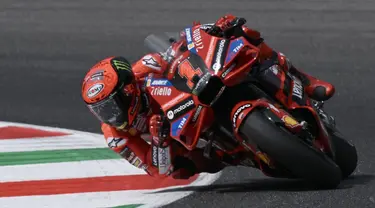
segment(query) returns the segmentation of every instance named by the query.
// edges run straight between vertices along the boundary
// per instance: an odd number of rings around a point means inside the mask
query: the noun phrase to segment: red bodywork
[[[176,57],[170,64],[170,68],[163,79],[157,78],[150,74],[145,81],[146,88],[160,105],[164,113],[168,118],[171,123],[171,129],[170,136],[174,139],[178,141],[189,150],[193,150],[197,144],[202,132],[210,128],[213,123],[215,118],[213,110],[210,105],[202,103],[193,92],[194,88],[200,83],[194,82],[195,77],[201,78],[208,73],[219,78],[225,86],[232,86],[238,84],[246,78],[251,70],[251,66],[255,64],[259,55],[259,49],[251,44],[243,37],[230,39],[230,40],[212,36],[200,28],[200,24],[190,28],[186,28],[182,35],[183,39],[172,46]],[[238,132],[239,127],[246,116],[252,112],[252,110],[258,107],[268,108],[278,117],[283,120],[286,126],[293,132],[297,132],[301,129],[301,125],[285,110],[278,107],[283,105],[289,110],[300,108],[304,108],[311,112],[317,121],[319,127],[323,126],[317,114],[308,100],[302,105],[294,101],[291,94],[296,81],[286,82],[287,75],[283,70],[279,70],[277,75],[281,81],[280,90],[277,92],[276,97],[281,105],[277,104],[265,99],[250,100],[240,102],[232,108],[231,119],[235,136],[242,144],[243,141]],[[319,136],[316,139],[316,146],[323,151],[328,152],[331,150],[327,132],[322,128],[320,128]],[[267,164],[271,164],[272,160],[263,154],[259,154],[259,152],[254,145],[248,144],[243,145],[250,150]],[[198,55],[206,66],[196,64],[192,58],[192,54]],[[284,93],[285,83],[289,84],[289,96]],[[178,50],[183,45],[187,45],[188,50],[181,52]],[[279,57],[280,67],[284,67],[282,58]]]

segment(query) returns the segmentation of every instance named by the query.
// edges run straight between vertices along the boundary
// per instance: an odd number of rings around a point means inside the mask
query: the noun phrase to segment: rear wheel
[[[239,130],[243,135],[244,139],[251,143],[256,143],[261,150],[274,159],[283,167],[299,178],[305,179],[320,188],[335,188],[341,183],[341,172],[339,167],[328,157],[305,143],[299,138],[291,134],[286,130],[279,127],[267,117],[263,111],[259,109],[256,109],[248,115],[248,116]]]

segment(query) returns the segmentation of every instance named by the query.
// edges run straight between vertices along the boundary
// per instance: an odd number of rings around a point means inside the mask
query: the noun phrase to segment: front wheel
[[[339,167],[328,157],[305,143],[299,138],[293,135],[286,130],[279,127],[265,115],[263,111],[256,109],[248,115],[240,129],[240,133],[247,142],[257,144],[259,149],[263,151],[283,167],[292,173],[298,178],[305,179],[320,188],[335,188],[341,183],[341,172]]]
[[[342,137],[340,133],[336,131],[330,133],[331,139],[332,137],[332,142],[335,147],[336,160],[336,164],[340,167],[342,173],[342,177],[345,178],[349,177],[354,171],[356,169],[358,160],[357,152],[355,146],[350,143]]]

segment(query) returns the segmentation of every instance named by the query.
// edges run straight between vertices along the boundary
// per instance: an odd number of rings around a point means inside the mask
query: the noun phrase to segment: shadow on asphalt
[[[151,192],[154,193],[177,192],[182,191],[207,192],[217,192],[221,193],[236,192],[251,192],[274,191],[287,191],[292,192],[311,191],[318,190],[305,182],[300,180],[279,179],[269,178],[264,179],[254,179],[250,181],[245,181],[242,183],[238,183],[218,184],[203,186],[195,186],[176,188],[155,192]],[[364,185],[368,183],[374,179],[375,175],[369,175],[364,174],[352,176],[347,179],[343,181],[337,189],[346,189],[351,188],[358,185]]]

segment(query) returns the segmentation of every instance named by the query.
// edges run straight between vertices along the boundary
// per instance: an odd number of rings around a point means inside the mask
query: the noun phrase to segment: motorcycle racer
[[[142,90],[142,86],[144,82],[143,77],[149,73],[155,73],[155,77],[163,72],[163,62],[160,55],[156,54],[149,54],[139,61],[132,65],[123,57],[109,57],[99,62],[91,68],[85,77],[82,86],[82,96],[89,109],[102,123],[101,128],[109,148],[119,154],[131,164],[146,171],[149,175],[162,178],[171,175],[175,178],[188,178],[198,172],[208,172],[212,173],[217,172],[222,169],[220,164],[200,156],[199,150],[189,152],[181,145],[177,142],[173,140],[166,140],[162,141],[160,135],[163,131],[161,128],[160,106],[153,100],[151,95]],[[145,140],[144,135],[150,132],[152,141],[149,145]],[[199,161],[199,163],[194,163],[191,161]]]
[[[225,167],[220,161],[204,158],[201,150],[188,151],[181,145],[167,136],[168,125],[160,115],[160,106],[155,102],[150,94],[143,89],[144,79],[148,74],[153,73],[155,77],[162,77],[164,72],[168,67],[168,63],[159,53],[152,53],[144,56],[133,64],[123,57],[109,57],[97,63],[87,72],[82,85],[82,96],[88,108],[102,123],[101,128],[109,148],[119,154],[133,165],[144,170],[150,175],[156,177],[166,177],[170,175],[175,178],[188,178],[197,173],[204,172],[216,173]],[[334,93],[334,87],[329,83],[319,80],[296,69],[283,54],[276,52],[263,41],[258,31],[242,26],[242,28],[246,34],[260,50],[260,56],[259,60],[260,66],[268,66],[253,70],[252,74],[265,83],[269,81],[265,72],[278,64],[285,70],[300,78],[309,96],[313,99],[321,101],[329,99]],[[236,18],[232,14],[222,17],[211,27],[206,30],[210,35],[219,35],[218,30],[225,31]],[[145,141],[145,136],[148,132],[150,135],[151,145]]]

